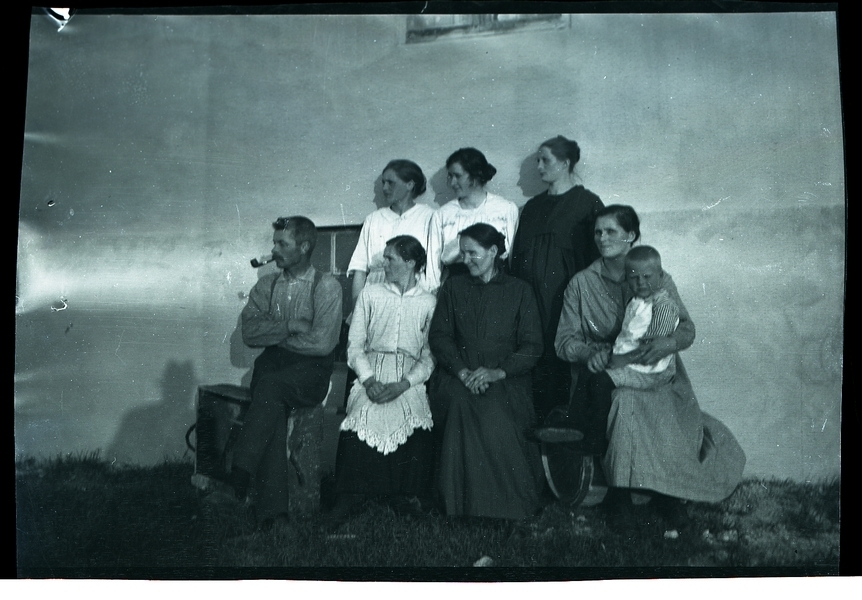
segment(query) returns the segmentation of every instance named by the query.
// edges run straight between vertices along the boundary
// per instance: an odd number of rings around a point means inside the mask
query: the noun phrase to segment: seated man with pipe
[[[286,454],[287,422],[292,409],[317,406],[326,398],[333,367],[334,351],[338,342],[342,317],[342,287],[333,276],[317,271],[310,262],[316,239],[316,229],[312,221],[302,216],[277,219],[274,223],[272,258],[281,271],[261,278],[252,289],[241,315],[243,342],[250,347],[265,347],[255,362],[251,383],[251,402],[244,419],[244,425],[234,447],[233,465],[228,480],[238,499],[244,500],[253,486],[256,492],[256,519],[259,527],[265,529],[288,518],[288,458]]]

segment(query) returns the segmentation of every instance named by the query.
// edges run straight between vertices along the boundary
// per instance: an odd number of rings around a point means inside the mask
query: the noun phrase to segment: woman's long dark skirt
[[[336,458],[336,493],[341,494],[359,494],[367,497],[388,496],[397,496],[418,497],[421,501],[432,497],[434,458],[433,437],[431,431],[416,429],[395,452],[385,455],[372,448],[358,438],[356,432],[343,430],[340,434]]]

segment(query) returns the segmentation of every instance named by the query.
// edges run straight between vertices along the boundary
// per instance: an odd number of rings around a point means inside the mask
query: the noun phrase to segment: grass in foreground
[[[553,577],[563,579],[671,576],[697,577],[689,568],[708,567],[709,574],[740,574],[739,570],[795,568],[794,574],[838,575],[839,547],[839,481],[805,485],[773,480],[746,480],[729,499],[717,505],[688,503],[689,525],[675,534],[662,519],[647,508],[624,529],[610,527],[601,506],[572,508],[551,501],[540,516],[515,529],[494,521],[398,516],[385,506],[372,504],[331,536],[318,531],[319,515],[298,516],[288,525],[266,533],[257,532],[247,511],[240,507],[202,502],[201,493],[189,483],[194,468],[190,462],[169,462],[153,467],[113,467],[95,455],[19,461],[16,466],[18,576],[32,578],[224,578],[272,576],[270,571],[243,571],[248,568],[285,569],[283,577],[339,579],[403,579],[392,567],[423,569],[409,577],[421,579],[543,579],[550,576],[540,568],[556,567]],[[469,568],[480,559],[496,568],[531,568],[518,577],[510,570],[437,571],[445,567]],[[339,571],[321,574],[320,567],[338,567]]]

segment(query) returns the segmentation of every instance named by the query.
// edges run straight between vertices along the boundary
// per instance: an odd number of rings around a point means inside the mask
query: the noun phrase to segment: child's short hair
[[[632,248],[627,254],[625,260],[629,261],[642,263],[655,261],[661,269],[661,257],[658,251],[654,247],[646,245],[640,245]]]

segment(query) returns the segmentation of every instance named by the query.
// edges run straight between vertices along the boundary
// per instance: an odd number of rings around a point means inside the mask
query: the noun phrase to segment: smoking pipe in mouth
[[[250,263],[252,267],[257,268],[261,267],[275,260],[272,254],[268,254],[257,258],[251,259]]]

